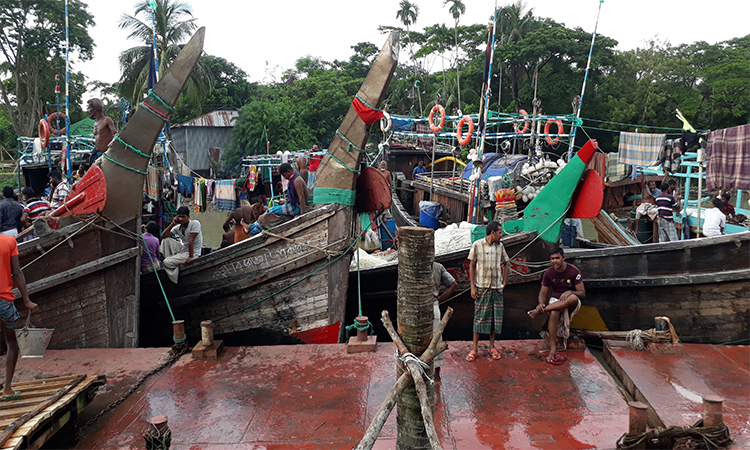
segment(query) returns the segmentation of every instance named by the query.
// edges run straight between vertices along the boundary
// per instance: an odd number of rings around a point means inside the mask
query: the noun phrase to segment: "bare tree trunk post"
[[[399,232],[400,249],[399,253],[397,317],[398,331],[408,350],[416,356],[420,356],[428,347],[432,338],[433,305],[432,282],[432,265],[434,258],[434,230],[420,227],[400,227]],[[411,383],[399,398],[397,406],[397,439],[396,448],[401,450],[412,449],[430,449],[431,445],[427,435],[415,386]],[[430,405],[434,409],[434,387],[430,384],[426,390]],[[397,366],[397,378],[407,369],[400,362]],[[433,377],[433,367],[431,363],[427,374]]]

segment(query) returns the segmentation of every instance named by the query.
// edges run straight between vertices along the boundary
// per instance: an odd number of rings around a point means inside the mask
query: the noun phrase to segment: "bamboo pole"
[[[398,379],[380,406],[363,437],[354,450],[371,450],[379,434],[386,422],[401,393],[412,384],[413,380],[409,373],[404,372]],[[431,342],[428,348],[419,359],[428,364],[447,348],[447,344],[440,339],[445,328],[453,313],[453,309],[449,307],[443,317],[438,327],[435,331]],[[386,328],[394,331],[387,311],[383,311],[382,319]]]

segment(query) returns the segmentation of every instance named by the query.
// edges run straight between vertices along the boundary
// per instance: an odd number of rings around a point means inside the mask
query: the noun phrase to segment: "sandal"
[[[564,363],[567,359],[568,358],[564,356],[559,354],[553,354],[555,355],[551,355],[546,358],[546,362],[553,365],[560,365]]]
[[[493,360],[500,360],[501,358],[501,356],[499,352],[496,348],[493,348],[489,350],[489,354],[490,354]]]
[[[475,350],[471,350],[467,356],[466,359],[467,362],[472,362],[476,359],[477,355],[477,353]]]
[[[4,397],[0,398],[0,402],[5,402],[14,400],[20,398],[21,394],[21,392],[19,391],[14,391],[14,393],[12,396]]]

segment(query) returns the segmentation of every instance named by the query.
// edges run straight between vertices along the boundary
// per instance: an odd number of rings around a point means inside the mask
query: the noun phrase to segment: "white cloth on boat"
[[[171,238],[167,238],[162,240],[160,246],[160,251],[164,256],[163,266],[169,278],[173,283],[177,284],[179,277],[179,266],[184,263],[189,257],[189,251],[183,251],[183,244],[176,239]]]
[[[573,317],[579,312],[581,307],[581,302],[579,298],[577,304],[577,305],[571,314],[568,307],[562,310],[560,315],[562,319],[558,325],[557,336],[565,340],[569,339],[570,331],[570,324]],[[552,297],[549,301],[549,306],[560,301],[559,298]]]
[[[646,202],[640,204],[636,210],[636,220],[640,219],[642,216],[647,215],[651,220],[655,220],[658,215],[658,207],[651,203]]]

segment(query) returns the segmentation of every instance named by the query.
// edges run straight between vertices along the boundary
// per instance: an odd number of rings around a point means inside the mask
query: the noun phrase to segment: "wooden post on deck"
[[[703,427],[714,427],[723,423],[723,404],[724,398],[712,395],[707,395],[703,397]]]
[[[645,432],[647,428],[648,410],[648,405],[641,402],[633,401],[628,402],[629,410],[629,429],[628,433],[632,435],[635,434],[640,434]],[[635,447],[637,450],[646,449],[646,440]]]
[[[432,265],[434,258],[434,230],[421,227],[401,227],[398,232],[400,244],[398,259],[398,283],[397,320],[398,332],[409,352],[418,357],[429,347],[433,332],[433,322]],[[415,386],[411,385],[404,390],[397,403],[397,449],[432,449],[426,430],[418,397]],[[430,407],[434,409],[434,389],[432,385],[427,384],[427,396]],[[400,361],[397,365],[397,378],[407,369]],[[428,376],[432,377],[434,370],[431,363],[426,371]]]

